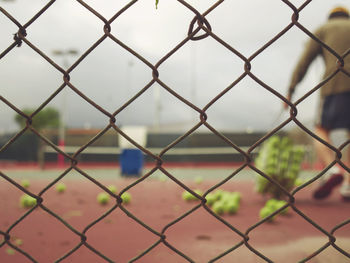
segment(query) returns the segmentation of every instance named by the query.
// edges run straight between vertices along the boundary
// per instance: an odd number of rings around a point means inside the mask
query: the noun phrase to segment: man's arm
[[[312,62],[318,55],[322,53],[322,46],[316,41],[312,39],[310,39],[307,43],[303,53],[298,62],[296,66],[292,75],[290,85],[289,85],[287,97],[290,99],[297,85],[304,77],[309,67]],[[320,29],[313,34],[319,39],[322,40],[321,29]]]

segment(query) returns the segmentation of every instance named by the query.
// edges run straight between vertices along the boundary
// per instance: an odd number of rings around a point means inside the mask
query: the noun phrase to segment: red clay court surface
[[[275,262],[298,262],[308,256],[328,242],[328,237],[290,209],[288,216],[280,216],[272,223],[265,223],[252,230],[249,234],[249,245]],[[242,241],[241,237],[201,207],[193,213],[168,228],[165,232],[167,242],[196,262],[207,262]],[[89,228],[86,233],[88,244],[115,262],[127,262],[158,241],[158,237],[130,218],[118,208],[101,221]],[[10,231],[13,243],[18,238],[22,241],[20,248],[28,253],[38,262],[54,262],[80,243],[80,238],[58,220],[42,209],[38,208]],[[130,212],[156,231],[161,232],[164,227],[194,207],[199,202],[184,202],[181,197],[183,189],[170,180],[165,181],[149,178],[128,191],[132,196],[132,202],[125,206]],[[66,180],[67,192],[60,194],[53,188],[44,193],[44,205],[68,222],[72,227],[81,232],[96,219],[100,217],[112,207],[112,203],[102,207],[96,200],[96,196],[102,190],[88,180]],[[325,201],[315,201],[311,199],[312,186],[302,190],[296,194],[296,206],[308,217],[329,232],[338,224],[350,219],[350,202],[342,202],[337,190]],[[223,219],[231,224],[243,233],[259,221],[258,214],[266,199],[254,192],[254,182],[249,180],[233,180],[223,185],[220,189],[240,192],[242,196],[241,208],[236,215],[224,215]],[[22,192],[1,178],[0,183],[0,230],[4,232],[21,216],[28,210],[19,207],[19,200]],[[176,263],[189,262],[161,243],[147,254],[135,262],[147,263]],[[243,245],[215,262],[266,262]],[[61,262],[91,263],[108,262],[82,245],[77,251]],[[350,262],[350,258],[345,256],[331,246],[308,262]],[[335,231],[336,244],[350,255],[350,223]],[[0,263],[21,263],[32,262],[17,251],[12,256],[7,252],[8,246],[4,245],[0,250]],[[208,190],[220,180],[209,179],[198,185],[192,180],[181,180],[192,189]],[[118,178],[114,180],[100,180],[105,185],[114,184],[120,190],[134,182],[135,178]],[[37,194],[53,180],[36,179],[31,181],[30,191]]]

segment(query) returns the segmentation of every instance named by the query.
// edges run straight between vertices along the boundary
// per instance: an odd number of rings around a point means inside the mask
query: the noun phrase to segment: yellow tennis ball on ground
[[[66,191],[66,185],[65,184],[61,182],[62,183],[58,183],[56,186],[56,190],[58,193],[62,193]]]
[[[6,251],[7,254],[13,256],[11,255],[15,255],[16,251],[12,248],[7,248]]]
[[[27,194],[23,194],[20,198],[20,206],[24,208],[30,208],[35,206],[36,204],[36,199],[32,197]]]
[[[117,192],[117,188],[113,185],[110,185],[107,187],[109,191],[110,191],[114,194],[118,193]]]
[[[21,185],[25,188],[29,188],[30,185],[30,181],[26,179],[24,179],[21,181]]]
[[[273,199],[269,199],[265,204],[265,207],[269,207],[270,208],[274,211],[277,209],[277,205],[279,201],[279,200],[272,198]]]
[[[208,193],[205,198],[207,200],[206,204],[209,206],[211,206],[215,203],[216,199],[215,195],[212,193]]]
[[[123,203],[127,204],[130,203],[131,199],[131,194],[127,192],[124,192],[121,196],[121,197],[123,201]]]
[[[166,182],[168,179],[169,178],[165,175],[163,175],[159,177],[159,181],[162,182]]]
[[[224,202],[215,202],[212,207],[212,209],[216,214],[220,215],[224,213],[224,206],[225,206]]]
[[[276,205],[276,210],[281,208],[287,204],[287,202],[283,200],[279,200]],[[279,213],[282,215],[286,215],[288,212],[288,208],[290,207],[288,207],[284,209]]]
[[[202,196],[203,194],[202,190],[198,189],[195,189],[194,191],[197,195]],[[197,197],[193,196],[193,200],[197,200]]]
[[[238,201],[234,201],[230,200],[230,201],[224,203],[224,212],[226,213],[233,214],[237,213],[237,210],[238,212],[240,206]]]
[[[231,200],[233,200],[239,203],[241,200],[241,194],[238,192],[232,192],[231,195]]]
[[[103,192],[101,194],[100,192],[97,196],[97,200],[100,204],[104,205],[108,203],[110,199],[110,197],[107,193]]]
[[[23,240],[18,238],[16,238],[15,241],[14,241],[17,246],[19,246],[23,245]]]
[[[20,205],[22,208],[26,208],[27,206],[27,200],[26,196],[28,195],[25,194],[21,196],[20,199]]]
[[[27,202],[29,205],[29,207],[33,207],[37,204],[37,200],[34,198],[28,195],[27,198]]]
[[[217,190],[213,193],[215,197],[216,200],[220,200],[224,194],[224,191],[220,189]]]
[[[260,210],[259,215],[260,219],[263,219],[269,216],[274,212],[273,208],[266,206],[264,207]],[[271,221],[270,222],[274,220],[274,216],[272,217],[267,221]]]
[[[197,176],[195,179],[195,183],[197,184],[201,184],[203,182],[203,178],[201,176]]]
[[[188,201],[192,200],[192,194],[190,192],[186,191],[185,190],[182,194],[182,199],[186,201]]]
[[[223,192],[220,199],[221,200],[227,201],[230,200],[231,194],[231,193],[227,191],[223,191]]]
[[[196,196],[191,193],[187,191],[184,191],[182,194],[182,196],[183,200],[188,201],[200,200],[196,197]],[[195,189],[194,191],[197,195],[202,196],[203,194],[203,192],[199,189]]]

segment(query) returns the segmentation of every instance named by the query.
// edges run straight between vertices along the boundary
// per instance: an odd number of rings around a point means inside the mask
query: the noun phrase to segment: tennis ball
[[[29,188],[30,184],[29,180],[25,179],[24,178],[21,182],[21,185],[25,188]]]
[[[131,199],[131,194],[127,192],[124,192],[121,196],[121,197],[123,201],[123,203],[127,204],[130,203]]]
[[[24,194],[20,197],[20,205],[22,208],[26,208],[27,206],[27,196],[28,195]]]
[[[201,184],[203,182],[203,178],[200,176],[199,176],[195,178],[195,183],[197,184]]]
[[[62,193],[66,191],[66,185],[65,184],[61,182],[62,183],[58,183],[56,186],[56,190],[58,193]]]
[[[27,194],[23,194],[20,198],[20,206],[24,208],[30,208],[35,206],[36,204],[36,199],[32,197]]]
[[[276,209],[278,205],[279,200],[272,198],[273,199],[269,199],[265,204],[265,207],[268,207],[272,209],[273,211],[276,210]]]
[[[230,200],[230,192],[226,191],[223,191],[221,196],[220,200],[226,201]]]
[[[280,163],[280,169],[283,170],[287,170],[289,162],[288,164],[288,161],[282,160]]]
[[[264,172],[265,174],[269,176],[276,175],[277,173],[277,167],[267,167],[265,171]]]
[[[281,158],[283,162],[288,162],[288,161],[290,157],[290,152],[289,151],[285,151],[281,153]]]
[[[15,254],[15,250],[11,248],[7,248],[6,251],[7,254],[10,255],[14,255]]]
[[[292,170],[288,170],[286,176],[288,179],[293,179],[297,177],[298,173],[298,172]]]
[[[292,164],[292,165],[290,169],[292,171],[296,173],[294,174],[298,174],[300,170],[301,167],[299,163],[296,163]]]
[[[230,201],[224,203],[224,212],[226,213],[233,214],[237,213],[237,212],[239,208],[240,207],[239,202],[230,200]]]
[[[114,185],[110,185],[106,188],[108,188],[108,190],[114,194],[116,194],[117,190],[117,189]]]
[[[282,137],[284,138],[281,138],[280,145],[281,143],[281,147],[286,147],[290,146],[292,142],[290,138],[286,137]]]
[[[270,168],[276,168],[278,165],[278,159],[275,157],[269,157],[267,160],[267,167]]]
[[[287,202],[283,200],[279,200],[276,204],[276,210],[281,208],[287,204]],[[290,207],[288,207],[284,209],[279,213],[282,215],[286,215],[288,211],[288,208]]]
[[[241,200],[241,194],[238,192],[232,192],[230,196],[230,199],[234,201],[239,203]]]
[[[205,198],[206,198],[207,202],[206,201],[207,205],[211,206],[215,203],[216,199],[215,195],[212,193],[208,193]]]
[[[270,208],[272,212],[273,212],[281,208],[287,204],[287,202],[283,200],[271,199],[266,202],[265,207],[266,207]],[[288,212],[288,208],[284,208],[280,213],[282,215],[284,215]]]
[[[159,177],[159,181],[162,182],[166,182],[168,179],[169,178],[165,175],[163,175]]]
[[[275,135],[274,135],[270,137],[267,142],[272,146],[276,146],[280,143],[280,139],[279,136]]]
[[[279,155],[279,150],[278,148],[275,148],[271,149],[268,153],[268,158],[273,160],[277,160],[277,159]]]
[[[203,192],[199,189],[195,189],[194,191],[197,195],[202,196],[203,194]],[[198,198],[194,196],[193,195],[194,199],[195,200]]]
[[[215,191],[214,194],[216,200],[220,200],[222,197],[224,193],[224,191],[220,189],[219,189]]]
[[[23,245],[23,240],[18,238],[16,238],[15,241],[14,241],[17,246],[19,246]]]
[[[267,206],[264,207],[260,210],[259,215],[260,219],[264,219],[272,214],[274,211],[273,209]],[[274,217],[275,216],[271,217],[268,221],[273,221],[274,219]]]
[[[193,196],[190,192],[186,191],[185,190],[182,194],[182,199],[186,201],[188,201],[192,200],[192,196]]]
[[[237,192],[232,192],[224,191],[220,200],[220,201],[227,202],[232,202],[230,201],[236,202],[240,202],[240,194]]]
[[[198,200],[196,196],[191,193],[187,191],[184,191],[182,194],[182,199],[186,201],[191,201]],[[201,190],[197,189],[195,189],[194,192],[198,195],[202,196],[202,194],[203,194]]]
[[[97,200],[100,204],[104,205],[108,203],[110,198],[110,197],[107,193],[103,192],[101,194],[100,192],[97,196]]]
[[[220,202],[215,202],[212,207],[212,209],[216,214],[220,215],[224,213],[224,202],[222,202],[218,201]]]
[[[34,198],[28,195],[27,200],[27,202],[31,208],[32,207],[35,206],[37,204],[37,200]]]

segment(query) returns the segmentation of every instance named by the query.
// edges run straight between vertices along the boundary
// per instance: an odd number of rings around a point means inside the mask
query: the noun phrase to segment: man
[[[331,144],[330,135],[331,131],[337,129],[346,129],[350,138],[350,54],[344,57],[344,70],[348,73],[339,72],[334,76],[320,88],[320,107],[318,117],[316,121],[315,134],[327,142]],[[331,11],[327,22],[316,31],[314,35],[338,54],[339,56],[343,56],[350,48],[350,26],[349,11],[343,7],[337,7]],[[324,80],[333,73],[334,73],[341,64],[338,62],[338,58],[315,40],[310,39],[293,73],[290,84],[287,97],[290,100],[297,84],[302,80],[308,69],[312,61],[318,56],[322,56],[325,66]],[[348,172],[337,164],[329,170],[326,178],[314,192],[313,197],[317,199],[322,199],[328,197],[334,188],[343,182],[340,192],[344,200],[350,200],[350,176]],[[323,144],[317,141],[315,147],[317,155],[324,166],[329,165],[335,158],[335,153]],[[349,169],[350,167],[350,145],[347,146],[348,152],[347,160],[341,159]]]

